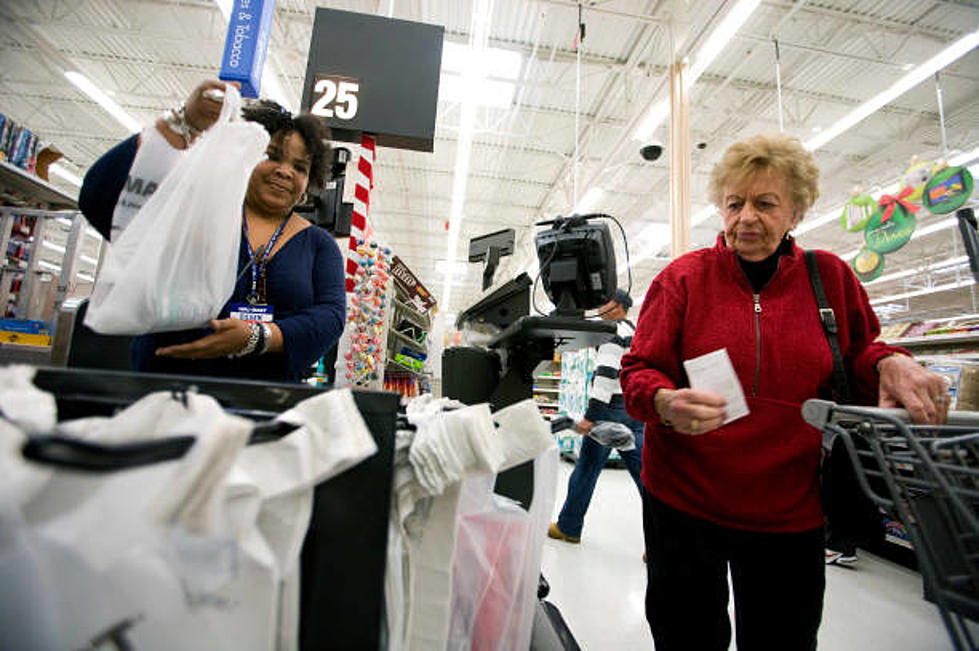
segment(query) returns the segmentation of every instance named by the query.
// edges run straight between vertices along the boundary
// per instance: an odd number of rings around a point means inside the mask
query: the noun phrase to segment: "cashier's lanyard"
[[[265,247],[261,247],[258,255],[252,251],[249,239],[248,221],[244,211],[246,207],[242,206],[242,219],[244,236],[251,263],[252,278],[250,291],[246,299],[250,305],[259,305],[267,302],[267,298],[264,294],[264,289],[260,296],[258,289],[258,279],[264,272],[271,252],[289,220],[292,213],[284,219],[274,232]]]

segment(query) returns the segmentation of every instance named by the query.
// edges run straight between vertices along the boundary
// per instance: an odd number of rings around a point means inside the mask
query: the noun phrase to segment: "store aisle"
[[[575,545],[547,539],[542,560],[543,572],[552,587],[548,599],[558,606],[583,650],[634,651],[653,648],[644,617],[645,570],[642,561],[641,505],[635,487],[625,470],[606,469],[601,476],[587,516],[581,544]],[[827,588],[819,651],[859,651],[884,648],[890,651],[945,651],[952,648],[935,607],[922,599],[920,577],[907,569],[861,552],[858,570],[835,567],[827,567]],[[564,462],[560,463],[554,519],[563,501],[572,465]]]

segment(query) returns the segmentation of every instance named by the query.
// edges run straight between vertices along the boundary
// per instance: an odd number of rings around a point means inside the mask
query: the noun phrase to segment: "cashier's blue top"
[[[342,254],[332,236],[320,227],[312,226],[295,233],[268,261],[266,271],[266,296],[274,308],[274,321],[283,334],[284,352],[255,356],[191,360],[155,356],[155,350],[160,347],[193,341],[209,333],[209,329],[202,329],[157,333],[136,337],[131,350],[134,370],[149,372],[217,376],[285,381],[301,381],[320,357],[336,344],[343,330],[345,318],[345,292]],[[103,155],[88,171],[79,195],[79,206],[90,223],[105,237],[109,238],[114,207],[136,155],[137,141],[134,135]],[[251,289],[250,258],[244,237],[239,248],[237,282],[233,293],[217,318],[228,318],[230,305],[244,302]]]

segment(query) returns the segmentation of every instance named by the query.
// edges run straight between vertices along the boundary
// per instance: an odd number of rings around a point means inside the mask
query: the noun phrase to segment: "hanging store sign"
[[[226,81],[235,81],[240,83],[242,97],[258,98],[274,13],[275,0],[234,0],[230,16],[220,71],[219,79]]]
[[[958,209],[968,200],[974,189],[974,181],[968,169],[964,167],[946,167],[932,176],[926,186],[922,199],[923,203],[932,214],[945,214],[950,213]]]
[[[436,301],[429,291],[417,278],[399,257],[395,256],[391,262],[390,273],[402,294],[406,296],[413,306],[421,312],[427,312],[436,305]]]
[[[333,139],[360,143],[360,133],[374,134],[377,145],[431,152],[433,148],[444,27],[320,7],[316,10],[303,89],[302,109],[320,117],[331,130]]]

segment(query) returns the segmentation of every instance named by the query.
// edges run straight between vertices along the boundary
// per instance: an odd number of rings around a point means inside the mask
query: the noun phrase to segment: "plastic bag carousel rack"
[[[378,447],[379,452],[341,474],[315,487],[313,509],[300,560],[301,583],[299,636],[301,649],[346,648],[383,649],[384,586],[395,429],[398,401],[396,394],[370,391],[354,391],[353,398]],[[213,397],[229,412],[259,420],[248,444],[271,440],[287,433],[291,427],[266,422],[278,414],[325,390],[307,385],[113,371],[39,367],[35,376],[34,385],[56,397],[60,419],[110,414],[155,391],[173,392],[178,399],[182,392],[193,391]],[[129,454],[180,455],[191,443],[174,440]],[[39,439],[33,454],[56,456],[65,451],[54,439]],[[97,446],[87,451],[75,449],[69,454],[75,460],[100,454]],[[106,448],[104,452],[126,455],[126,450]],[[103,459],[102,464],[112,466],[112,459]]]
[[[954,646],[959,650],[977,648],[965,620],[979,621],[979,412],[951,412],[945,426],[912,426],[905,410],[845,406],[822,400],[807,400],[802,409],[805,420],[824,433],[824,447],[827,438],[840,436],[856,471],[857,479],[865,493],[890,516],[906,524],[924,582],[926,598],[935,602]],[[859,435],[870,449],[858,449],[853,439]]]

